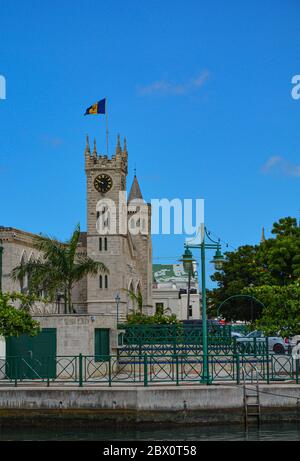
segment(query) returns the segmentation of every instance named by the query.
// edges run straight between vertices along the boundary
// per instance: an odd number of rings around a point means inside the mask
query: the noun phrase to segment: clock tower
[[[95,140],[92,153],[87,138],[85,152],[85,164],[87,191],[87,255],[93,259],[102,262],[109,270],[108,274],[100,273],[96,276],[87,276],[87,313],[94,314],[101,314],[116,317],[116,303],[115,298],[118,292],[121,299],[119,306],[120,321],[124,320],[130,308],[130,298],[125,290],[142,291],[147,287],[146,292],[142,292],[145,305],[149,305],[149,284],[143,281],[144,275],[140,270],[143,266],[141,259],[145,257],[140,251],[138,241],[139,237],[130,235],[125,225],[125,231],[119,219],[122,213],[124,221],[124,211],[121,213],[125,205],[125,219],[127,224],[128,215],[126,205],[126,182],[128,170],[128,156],[126,144],[126,138],[122,149],[119,135],[115,153],[110,159],[107,155],[98,155]],[[115,225],[111,227],[108,233],[99,232],[98,222],[102,218],[99,203],[104,203],[110,200],[114,205],[116,213],[114,218],[108,214],[108,219],[115,219]],[[143,237],[143,246],[149,238],[150,248],[145,248],[148,258],[151,253],[151,236]]]

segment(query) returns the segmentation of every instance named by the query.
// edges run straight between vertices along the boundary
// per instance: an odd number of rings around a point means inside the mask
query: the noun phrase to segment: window
[[[156,309],[155,310],[156,314],[160,314],[162,315],[164,311],[164,304],[162,303],[156,303],[155,305]]]
[[[104,239],[100,238],[99,239],[99,251],[107,251],[108,247],[108,242],[106,236]]]
[[[193,312],[192,305],[190,305],[188,311],[189,317],[193,317]]]
[[[105,288],[106,290],[108,287],[108,276],[106,275],[103,277],[101,274],[99,277],[99,288],[101,289]]]

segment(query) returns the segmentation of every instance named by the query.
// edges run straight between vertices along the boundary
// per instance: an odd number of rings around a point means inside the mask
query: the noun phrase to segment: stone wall
[[[116,317],[111,315],[92,315],[85,314],[81,315],[52,315],[34,316],[34,319],[38,321],[42,328],[57,328],[57,355],[68,355],[72,356],[81,354],[86,355],[94,355],[94,332],[95,328],[110,328],[110,353],[115,355],[117,347]]]
[[[113,424],[157,424],[214,424],[243,423],[244,416],[243,397],[243,386],[227,386],[172,386],[155,386],[146,388],[130,387],[110,388],[106,387],[90,388],[67,388],[49,387],[14,388],[2,387],[0,395],[0,425],[18,424],[59,424],[63,425],[90,424],[102,425]],[[300,416],[298,402],[299,386],[290,384],[286,385],[260,385],[261,417],[262,422],[275,421],[300,421]]]

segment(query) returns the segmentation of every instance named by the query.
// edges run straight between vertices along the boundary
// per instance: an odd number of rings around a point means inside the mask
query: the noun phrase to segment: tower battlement
[[[120,140],[120,136],[118,136],[118,139],[115,153],[110,158],[105,154],[98,154],[97,149],[96,140],[94,140],[94,144],[93,151],[91,152],[89,143],[89,139],[87,135],[86,141],[85,154],[85,170],[111,169],[121,169],[126,175],[128,171],[128,155],[126,141],[125,137],[124,142],[123,149],[121,146]]]

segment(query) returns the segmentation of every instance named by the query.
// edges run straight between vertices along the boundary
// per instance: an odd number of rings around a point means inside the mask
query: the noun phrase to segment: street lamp
[[[221,270],[223,266],[224,261],[224,257],[221,252],[220,247],[219,248],[218,247],[211,263],[214,264],[216,270]]]
[[[121,299],[119,293],[117,293],[115,297],[116,307],[116,313],[117,321],[117,325],[118,327],[119,319],[119,304]]]
[[[186,248],[181,260],[179,261],[183,263],[183,267],[186,273],[187,271],[188,275],[188,280],[187,301],[187,320],[189,320],[189,316],[190,296],[191,276],[194,274],[194,266],[193,268],[194,261],[192,253],[188,248]]]
[[[202,299],[202,339],[203,361],[203,380],[209,384],[208,352],[207,318],[206,291],[206,281],[205,258],[205,249],[212,249],[216,250],[216,252],[212,262],[215,266],[216,270],[222,269],[224,258],[221,253],[221,247],[220,240],[215,241],[210,237],[203,223],[200,229],[201,233],[200,234],[200,244],[185,243],[185,248],[189,249],[191,248],[200,249],[201,265],[201,277]],[[210,243],[205,243],[205,237],[207,237]]]

